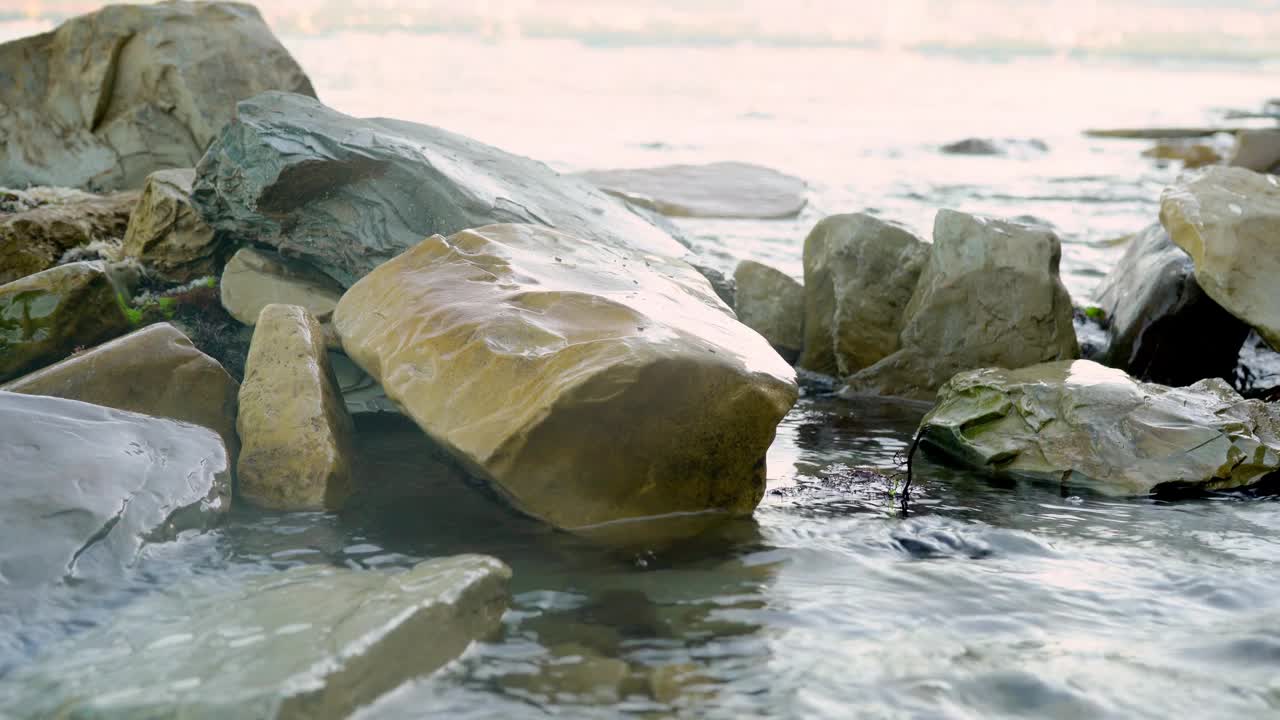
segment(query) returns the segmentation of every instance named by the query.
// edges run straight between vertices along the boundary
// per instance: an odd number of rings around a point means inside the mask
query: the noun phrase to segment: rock
[[[100,263],[80,262],[53,268],[0,286],[0,383],[66,357],[79,348],[89,347],[128,331],[129,325],[116,290]]]
[[[695,258],[689,258],[688,263],[710,283],[716,295],[730,308],[736,308],[736,287],[734,279],[726,276],[722,271],[701,263]]]
[[[0,576],[6,591],[30,589],[64,579],[113,574],[131,563],[144,542],[171,537],[180,530],[209,523],[230,506],[230,469],[223,443],[212,430],[65,399],[0,392],[0,557]]]
[[[930,399],[937,388],[959,371],[984,367],[1019,368],[1043,362],[1078,357],[1079,351],[1073,327],[1071,298],[1059,278],[1060,243],[1053,231],[942,209],[935,218],[933,249],[905,312],[899,350],[849,378],[840,392],[844,397],[864,393]]]
[[[1240,348],[1249,332],[1249,327],[1232,316],[1201,290],[1193,275],[1194,268],[1191,258],[1173,243],[1162,227],[1157,223],[1131,239],[1122,258],[1101,283],[1098,295],[1099,304],[1108,320],[1109,349],[1102,358],[1105,364],[1120,368],[1142,380],[1183,387],[1203,378],[1215,377],[1230,379],[1236,366]]]
[[[588,171],[576,175],[606,192],[670,217],[764,219],[788,218],[797,215],[805,207],[807,186],[804,181],[769,168],[741,162],[718,162],[700,165],[672,165],[652,168]]]
[[[377,266],[436,233],[447,234],[496,222],[531,223],[552,227],[587,241],[672,257],[683,257],[686,248],[620,202],[578,179],[562,177],[544,165],[433,127],[388,119],[361,120],[338,113],[307,97],[272,91],[239,104],[237,120],[228,125],[200,163],[193,198],[210,225],[242,245],[251,242],[273,246],[286,256],[303,260],[347,286]]]
[[[1280,169],[1280,129],[1258,129],[1256,130],[1243,130],[1236,134],[1236,144],[1228,165],[1236,167],[1240,167],[1257,172],[1274,172]]]
[[[116,611],[109,622],[74,637],[68,644],[14,671],[9,710],[24,717],[342,718],[409,680],[433,672],[463,653],[470,643],[496,631],[508,603],[510,570],[497,559],[479,555],[463,555],[426,561],[403,573],[364,571],[314,565],[249,578],[205,577],[163,588]]]
[[[959,374],[939,390],[937,407],[921,421],[920,447],[957,464],[1002,476],[1062,484],[1064,491],[1086,490],[1108,495],[1141,495],[1230,489],[1251,486],[1280,468],[1280,412],[1257,400],[1245,401],[1221,380],[1211,378],[1182,389],[1141,383],[1122,372],[1088,361],[1062,361],[1015,370],[985,369]]]
[[[1050,148],[1042,141],[1037,139],[1025,140],[977,138],[969,138],[941,146],[939,151],[945,154],[960,155],[983,155],[987,156],[1004,155],[1013,152],[1030,150],[1040,152],[1045,152]]]
[[[100,196],[76,191],[62,192],[58,189],[36,189],[32,190],[53,190],[49,193],[25,192],[0,189],[0,195],[12,198],[7,204],[13,214],[0,214],[0,285],[54,267],[68,251],[95,243],[116,244],[124,237],[130,214],[138,199],[137,193],[129,192]]]
[[[602,657],[583,646],[571,642],[552,647],[548,661],[539,665],[536,674],[505,674],[499,679],[504,689],[540,703],[583,703],[610,704],[618,702],[623,696],[625,686],[631,671],[627,662],[619,659]]]
[[[170,282],[185,283],[197,278],[218,274],[224,256],[211,228],[203,222],[189,197],[195,174],[193,169],[159,170],[148,176],[138,204],[130,219],[122,250],[124,256],[136,258],[155,274]]]
[[[303,307],[275,304],[262,309],[250,347],[244,382],[240,389],[237,429],[244,446],[236,467],[240,496],[261,507],[278,510],[339,509],[351,493],[351,438],[353,426],[334,377],[319,323]]]
[[[310,82],[251,6],[231,3],[166,2],[149,5],[111,6],[67,21],[53,31],[0,45],[0,67],[11,69],[0,92],[0,186],[59,185],[99,191],[138,188],[152,170],[194,166],[220,128],[232,118],[236,102],[271,88],[313,94]]]
[[[622,251],[534,225],[499,225],[428,239],[373,271],[344,294],[333,319],[346,351],[422,429],[521,510],[558,527],[588,532],[601,523],[679,513],[706,513],[705,522],[750,513],[764,493],[764,457],[778,423],[798,397],[793,372],[760,336],[737,322],[698,273],[682,262]],[[611,525],[622,530],[638,523]]]
[[[806,237],[803,254],[806,296],[804,352],[798,364],[809,370],[835,376],[846,376],[873,364],[898,349],[904,313],[929,254],[929,246],[901,226],[862,213],[831,216],[819,222]]]
[[[389,413],[399,415],[400,409],[386,397],[385,392],[378,383],[348,358],[343,352],[329,351],[330,365],[334,372],[338,387],[348,412],[352,415]]]
[[[274,253],[241,247],[226,265],[220,282],[222,306],[235,318],[246,325],[254,326],[263,308],[271,304],[284,304],[302,306],[323,324],[329,321],[343,290],[332,278],[302,263],[287,260]]]
[[[789,362],[795,362],[804,344],[804,330],[805,296],[803,286],[785,273],[763,264],[749,260],[740,262],[734,273],[736,309],[739,321],[759,333]]]
[[[1252,326],[1273,348],[1280,349],[1280,292],[1276,291],[1276,278],[1280,276],[1280,181],[1275,176],[1259,174],[1242,168],[1213,167],[1198,175],[1185,177],[1164,192],[1161,199],[1160,220],[1174,242],[1191,256],[1195,266],[1195,278],[1205,293],[1236,317]]]
[[[1160,160],[1173,160],[1182,162],[1184,168],[1191,169],[1219,163],[1223,158],[1217,148],[1210,144],[1171,140],[1160,142],[1141,153],[1145,157]]]
[[[167,322],[148,326],[39,370],[0,387],[4,391],[70,399],[122,410],[189,423],[211,429],[220,435],[234,464],[240,443],[235,430],[238,384],[217,361],[196,349],[185,335]]]
[[[715,698],[714,683],[704,672],[700,666],[690,663],[658,665],[652,669],[648,679],[649,691],[654,700],[667,705],[673,705],[691,701],[706,702]]]

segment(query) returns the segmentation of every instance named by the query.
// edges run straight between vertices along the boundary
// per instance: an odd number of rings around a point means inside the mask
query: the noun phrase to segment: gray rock
[[[943,145],[939,149],[943,154],[989,156],[1004,155],[1019,151],[1024,152],[1028,151],[1045,152],[1049,149],[1046,143],[1037,139],[1024,140],[1006,139],[968,138]]]
[[[1280,413],[1274,405],[1243,399],[1221,380],[1209,379],[1181,389],[1141,383],[1122,372],[1088,361],[1061,361],[1015,370],[985,369],[959,374],[939,390],[937,407],[921,421],[921,448],[952,462],[1003,477],[1022,478],[1062,485],[1064,491],[1089,491],[1107,495],[1165,494],[1247,487],[1280,470]]]
[[[255,242],[275,247],[283,256],[303,259],[347,286],[385,261],[434,234],[446,234],[495,223],[531,223],[558,229],[587,241],[680,258],[687,250],[670,236],[616,200],[578,179],[560,176],[545,165],[433,127],[388,119],[362,120],[343,115],[299,94],[268,92],[239,104],[237,119],[226,127],[199,165],[193,197],[207,223],[239,243]]]
[[[748,260],[740,262],[733,275],[736,288],[736,310],[739,321],[759,333],[790,363],[796,360],[803,346],[805,298],[804,288],[800,283],[779,270],[757,262]]]
[[[0,186],[53,185],[79,187],[97,191],[140,187],[148,174],[157,169],[193,166],[220,128],[232,117],[236,102],[271,88],[314,94],[309,80],[272,34],[253,6],[230,3],[165,2],[152,5],[115,5],[69,20],[53,31],[0,45],[0,68],[5,68],[4,82],[0,82]]]
[[[904,314],[906,320],[897,351],[849,378],[840,392],[844,397],[864,393],[926,399],[957,372],[984,367],[1018,368],[1049,361],[1075,358],[1079,355],[1070,296],[1059,278],[1060,242],[1049,230],[942,209],[935,218],[933,250]]]
[[[1228,164],[1235,167],[1241,167],[1258,172],[1273,172],[1280,168],[1280,129],[1254,129],[1243,130],[1236,134],[1236,144]]]
[[[185,528],[204,526],[230,507],[231,479],[227,454],[221,439],[213,430],[66,399],[0,392],[0,563],[0,603],[11,592],[34,588],[63,579],[101,576],[128,567],[145,541],[166,538]]]
[[[1142,380],[1181,387],[1211,376],[1230,380],[1237,363],[1240,348],[1249,332],[1249,327],[1234,317],[1204,293],[1194,278],[1194,265],[1189,255],[1175,245],[1161,226],[1155,224],[1132,238],[1121,259],[1104,280],[1099,290],[1099,304],[1108,319],[1109,349],[1102,359],[1105,364],[1120,368]]]
[[[736,286],[734,278],[726,275],[718,269],[701,263],[695,259],[689,259],[691,266],[701,274],[711,285],[716,295],[730,308],[736,308]]]
[[[97,718],[178,717],[191,720],[222,718],[343,718],[406,681],[433,671],[460,655],[472,641],[495,632],[508,603],[509,568],[496,559],[476,554],[426,561],[403,573],[363,571],[313,565],[241,580],[208,577],[165,589],[118,610],[109,623],[81,635],[9,675],[10,697],[0,696],[0,708],[22,717],[93,717]]]
[[[577,175],[613,195],[671,217],[770,219],[795,217],[807,203],[805,181],[769,168],[741,162],[717,162],[700,165],[673,165],[651,168],[588,171]]]

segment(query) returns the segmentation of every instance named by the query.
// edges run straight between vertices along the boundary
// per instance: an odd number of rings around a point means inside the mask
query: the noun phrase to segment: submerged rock
[[[789,362],[795,362],[803,347],[805,298],[803,286],[785,273],[763,264],[749,260],[740,262],[734,273],[736,311],[739,321],[759,333]]]
[[[587,532],[599,524],[677,513],[749,514],[764,494],[764,459],[778,423],[798,396],[793,371],[760,336],[737,322],[698,272],[681,262],[626,252],[534,225],[497,225],[429,239],[376,269],[343,295],[333,321],[346,350],[428,434],[480,476],[488,479],[518,508],[555,526]]]
[[[185,422],[211,429],[221,436],[233,463],[238,452],[239,440],[235,430],[238,384],[217,361],[196,349],[185,335],[168,323],[151,325],[0,386],[0,390],[27,394],[60,397],[142,414]]]
[[[738,162],[718,162],[700,165],[673,165],[651,168],[589,171],[577,175],[608,193],[671,217],[763,219],[789,218],[797,215],[807,203],[805,181],[766,167]]]
[[[1236,145],[1228,164],[1235,167],[1240,167],[1257,172],[1274,172],[1280,169],[1280,129],[1257,129],[1255,130],[1243,130],[1236,134]]]
[[[1046,152],[1049,148],[1043,141],[1036,139],[1025,140],[978,138],[969,138],[943,145],[939,149],[943,154],[960,155],[983,155],[987,156],[1004,155],[1011,152],[1028,150],[1040,152]]]
[[[0,383],[64,358],[80,348],[90,347],[125,332],[129,326],[115,287],[100,263],[80,262],[52,268],[0,286]]]
[[[171,282],[184,283],[200,277],[216,275],[224,257],[211,229],[203,221],[191,203],[190,194],[195,172],[192,168],[156,171],[148,176],[138,204],[130,219],[122,250],[124,256],[137,259],[155,274]]]
[[[68,578],[77,578],[115,572],[131,563],[144,542],[169,537],[182,529],[203,526],[230,507],[231,477],[226,451],[218,435],[211,430],[66,399],[0,392],[0,545],[0,603],[7,594]]]
[[[1277,280],[1280,276],[1280,181],[1275,176],[1259,174],[1242,168],[1216,167],[1184,178],[1164,192],[1161,199],[1160,219],[1173,241],[1190,255],[1195,265],[1195,278],[1204,291],[1230,313],[1252,326],[1273,348],[1280,349],[1280,293],[1277,289]]]
[[[272,246],[288,257],[303,260],[348,286],[369,271],[435,233],[446,234],[493,223],[529,223],[552,227],[590,242],[681,258],[687,250],[669,235],[622,204],[579,179],[560,176],[545,165],[433,127],[388,119],[358,119],[336,112],[307,97],[271,91],[241,103],[236,118],[223,131],[199,165],[193,196],[207,223],[242,244],[252,242]]]
[[[249,351],[244,382],[240,389],[237,429],[244,446],[237,465],[238,494],[258,506],[278,510],[339,509],[352,492],[351,467],[352,423],[330,365],[322,330],[316,319],[302,307],[276,304],[265,307],[258,320]]]
[[[78,187],[98,191],[141,187],[147,175],[157,169],[194,166],[220,128],[233,117],[236,102],[271,88],[314,94],[310,82],[251,5],[226,3],[167,2],[148,5],[115,5],[66,21],[55,30],[0,45],[0,67],[10,70],[0,92],[0,186],[52,185]]]
[[[1138,495],[1241,488],[1253,485],[1280,469],[1280,411],[1257,400],[1244,400],[1220,379],[1205,380],[1183,389],[1138,382],[1123,372],[1088,361],[1063,361],[1014,370],[985,369],[959,374],[939,391],[937,407],[921,422],[921,448],[965,466],[997,475],[1058,483],[1064,487],[1112,495]]]
[[[861,213],[830,216],[819,222],[807,236],[804,245],[805,294],[805,343],[800,365],[810,370],[834,376],[846,376],[871,365],[897,350],[904,319],[903,315],[929,254],[929,246],[901,226]]]
[[[256,324],[261,310],[272,303],[302,306],[323,324],[329,321],[343,290],[332,278],[304,264],[287,260],[274,253],[241,247],[226,265],[220,281],[221,302],[224,308],[241,323],[252,326]]]
[[[1019,368],[1043,362],[1078,357],[1079,351],[1073,326],[1071,298],[1059,278],[1060,243],[1053,231],[942,209],[935,218],[933,249],[905,312],[899,350],[850,377],[840,392],[844,396],[865,393],[927,399],[956,372],[983,367]]]
[[[56,188],[37,188],[27,191],[0,190],[0,195],[11,196],[10,211],[0,210],[0,285],[54,267],[68,251],[95,243],[110,245],[118,244],[125,235],[130,215],[138,199],[137,193],[127,192],[101,196]]]
[[[1211,144],[1198,142],[1169,140],[1160,142],[1141,153],[1145,157],[1160,160],[1173,160],[1182,162],[1184,168],[1191,169],[1216,164],[1222,161],[1223,157],[1218,148]]]
[[[405,572],[362,571],[314,565],[245,579],[208,577],[161,589],[116,611],[108,624],[80,634],[63,647],[16,670],[9,678],[14,689],[3,708],[23,717],[307,718],[317,720],[342,718],[415,677],[431,673],[463,653],[470,643],[496,631],[508,603],[510,570],[497,559],[479,555],[464,555],[425,561]]]
[[[1191,258],[1173,243],[1162,227],[1156,224],[1133,237],[1121,259],[1103,281],[1098,294],[1099,304],[1108,320],[1109,347],[1103,358],[1105,364],[1122,369],[1143,380],[1181,387],[1208,377],[1230,379],[1237,363],[1240,348],[1249,332],[1249,327],[1235,318],[1204,293],[1196,282]]]

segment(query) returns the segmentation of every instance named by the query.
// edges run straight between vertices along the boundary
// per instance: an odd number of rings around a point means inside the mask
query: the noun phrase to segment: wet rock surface
[[[53,31],[0,45],[0,67],[15,71],[0,89],[0,155],[0,186],[57,185],[100,191],[141,187],[147,175],[157,169],[194,166],[220,128],[232,117],[236,102],[271,88],[314,95],[310,81],[272,34],[254,7],[243,4],[173,2],[150,5],[117,5],[68,20]]]
[[[68,251],[97,243],[105,247],[118,246],[125,235],[130,215],[138,199],[137,193],[127,192],[98,195],[59,188],[37,188],[25,191],[0,189],[0,197],[11,197],[0,210],[0,285],[54,267]]]
[[[995,475],[1058,484],[1066,491],[1116,495],[1170,494],[1242,488],[1264,482],[1280,469],[1280,411],[1258,400],[1244,400],[1223,381],[1211,378],[1182,389],[1138,382],[1121,371],[1083,360],[1049,363],[1016,370],[987,369],[958,374],[939,391],[937,406],[920,423],[920,447],[950,462]]]
[[[806,183],[802,180],[762,166],[737,162],[719,162],[702,165],[673,165],[651,168],[588,171],[576,175],[613,195],[671,217],[759,219],[789,218],[799,214],[806,204]]]

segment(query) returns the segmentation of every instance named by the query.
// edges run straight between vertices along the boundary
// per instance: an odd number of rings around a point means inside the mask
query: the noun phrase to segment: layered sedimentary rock
[[[1014,370],[987,369],[958,374],[939,391],[937,407],[921,422],[921,448],[948,460],[996,475],[1060,484],[1067,491],[1085,490],[1110,495],[1136,495],[1236,488],[1254,485],[1280,469],[1280,416],[1275,405],[1240,398],[1225,382],[1212,378],[1182,389],[1137,382],[1123,372],[1087,361],[1063,361]]]
[[[212,429],[222,437],[233,463],[240,443],[235,428],[239,385],[217,361],[196,349],[184,334],[167,322],[145,327],[0,386],[0,390],[27,394],[60,397],[142,414],[185,422]]]
[[[905,312],[899,350],[849,378],[841,394],[883,394],[927,399],[956,372],[983,367],[1018,368],[1049,361],[1075,358],[1080,354],[1073,325],[1071,300],[1057,273],[1061,252],[1059,239],[1049,230],[942,209],[935,218],[933,249]]]
[[[199,277],[217,274],[225,255],[212,230],[202,220],[189,199],[194,176],[194,169],[173,169],[154,172],[148,176],[136,208],[130,218],[122,249],[122,255],[140,260],[152,273],[172,282],[183,283]]]
[[[207,429],[70,400],[0,391],[0,546],[0,572],[5,590],[20,591],[67,578],[114,574],[131,563],[144,542],[161,540],[182,530],[207,524],[230,507],[231,477],[227,453],[218,435]]]
[[[118,244],[125,235],[131,213],[138,199],[137,193],[127,192],[99,195],[58,188],[37,188],[27,191],[0,190],[0,196],[8,196],[11,213],[0,209],[0,285],[53,267],[70,250],[100,242],[105,247]]]
[[[734,273],[735,293],[735,308],[739,321],[762,335],[788,362],[794,362],[803,347],[805,298],[804,287],[798,282],[779,270],[757,262],[748,260],[740,262]]]
[[[271,304],[282,304],[302,306],[323,324],[330,319],[343,290],[332,278],[304,264],[287,260],[274,253],[241,247],[223,269],[220,284],[221,305],[237,320],[247,325],[255,325],[263,308]]]
[[[1230,379],[1237,364],[1240,349],[1250,328],[1228,313],[1202,290],[1196,282],[1191,258],[1173,243],[1158,223],[1131,238],[1122,258],[1104,280],[1099,290],[1099,303],[1108,321],[1109,344],[1104,359],[1107,365],[1120,368],[1143,380],[1181,387],[1211,376]]]
[[[862,213],[831,216],[819,222],[805,239],[803,255],[805,274],[805,342],[800,367],[834,376],[845,376],[869,366],[897,350],[905,312],[929,255],[929,246],[899,225]]]
[[[110,621],[27,663],[11,675],[9,709],[31,717],[121,717],[248,718],[339,720],[409,680],[432,672],[461,655],[472,642],[494,633],[508,604],[510,569],[492,556],[462,555],[426,561],[404,572],[365,571],[314,565],[253,577],[200,577],[162,588],[113,612]],[[4,712],[5,693],[0,689],[0,712]]]
[[[194,166],[220,128],[232,118],[237,101],[272,88],[314,95],[307,77],[272,34],[253,6],[230,3],[167,2],[150,5],[115,5],[69,20],[53,31],[0,45],[0,66],[7,70],[6,82],[0,83],[0,186],[57,185],[100,191],[141,187],[147,175],[157,169]]]
[[[1280,179],[1241,168],[1215,167],[1200,173],[1187,176],[1164,192],[1161,199],[1160,220],[1174,242],[1191,256],[1195,266],[1195,277],[1200,287],[1226,310],[1253,327],[1274,348],[1280,349],[1280,294],[1277,290],[1277,280],[1280,276]]]
[[[602,523],[681,513],[747,514],[763,497],[766,453],[778,423],[798,396],[793,371],[759,335],[737,322],[703,277],[683,262],[619,250],[535,225],[506,224],[430,238],[371,272],[344,295],[333,319],[345,349],[429,435],[493,485],[519,509],[559,527],[584,530]]]
[[[807,203],[805,181],[766,167],[738,162],[719,162],[700,165],[673,165],[651,168],[588,171],[577,175],[607,192],[670,217],[765,219],[785,218],[797,215]]]
[[[80,262],[56,267],[0,286],[0,383],[62,359],[78,349],[87,348],[126,332],[129,326],[115,287],[100,263]]]
[[[236,469],[240,496],[262,507],[280,510],[339,509],[351,493],[351,438],[353,427],[331,368],[321,327],[314,317],[302,307],[289,305],[267,305],[258,319],[249,351],[244,381],[240,389],[237,427],[243,446]]]
[[[615,199],[578,179],[560,176],[545,165],[433,127],[389,119],[359,119],[346,116],[302,95],[270,92],[240,103],[236,120],[228,124],[199,165],[193,197],[206,221],[220,233],[240,244],[255,243],[274,247],[287,258],[304,260],[346,286],[433,233],[446,234],[493,223],[531,223],[555,228],[586,241],[681,258],[687,251],[668,234]]]

